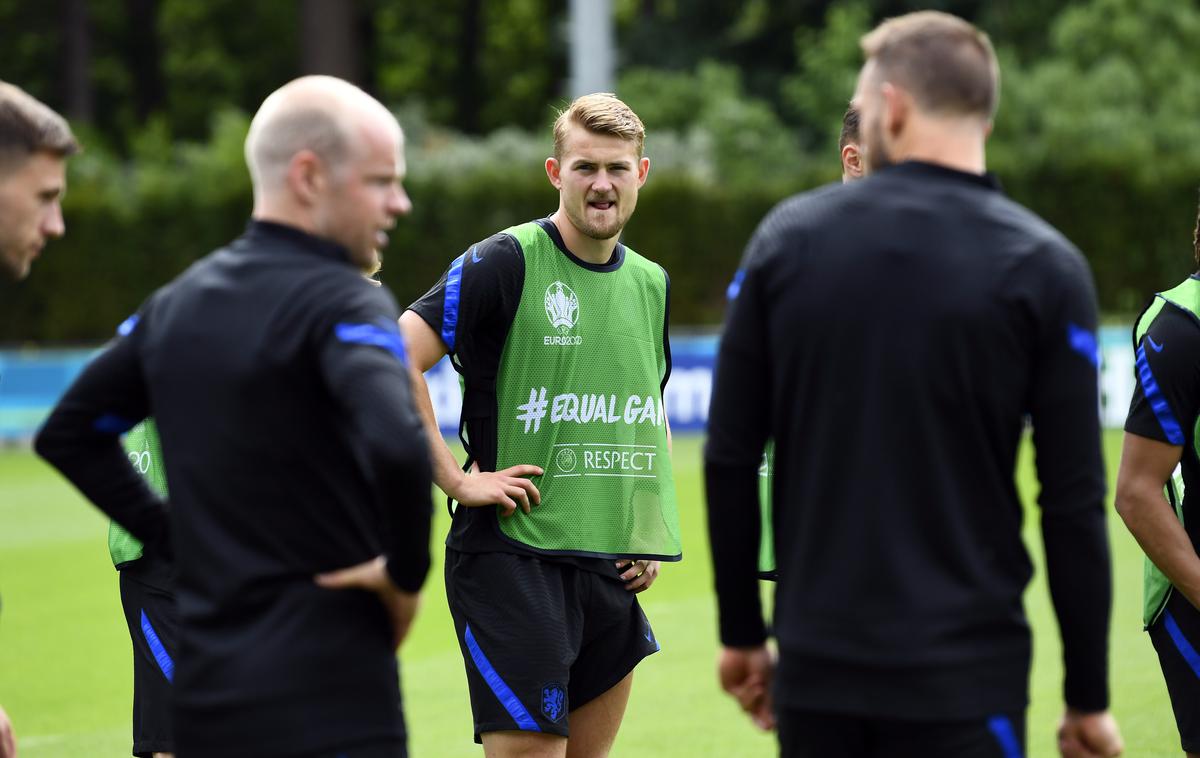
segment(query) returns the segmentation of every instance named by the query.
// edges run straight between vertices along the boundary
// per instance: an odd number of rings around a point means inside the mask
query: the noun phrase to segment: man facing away
[[[65,160],[80,149],[65,119],[15,85],[0,81],[0,268],[4,277],[13,281],[23,280],[29,274],[32,262],[41,252],[49,238],[63,236],[65,229],[60,203],[66,187]],[[11,722],[4,710],[0,707],[0,758],[12,758],[16,753],[16,740]]]
[[[1087,264],[1075,248],[1050,226],[1003,196],[985,171],[984,143],[998,99],[998,68],[988,37],[953,15],[923,11],[886,21],[861,41],[866,57],[853,103],[860,113],[868,176],[860,182],[830,186],[786,200],[766,217],[747,248],[739,293],[731,305],[719,352],[705,457],[708,509],[720,615],[722,684],[763,727],[777,723],[783,756],[911,756],[961,758],[1022,755],[1031,643],[1021,599],[1032,569],[1020,535],[1023,512],[1012,477],[1026,413],[1033,421],[1048,579],[1063,636],[1065,709],[1058,745],[1066,756],[1117,755],[1122,746],[1108,709],[1107,640],[1111,591],[1097,397],[1096,306]],[[755,572],[758,543],[756,471],[768,435],[776,442],[774,541],[779,568],[773,628],[780,648],[777,667],[767,652]]]
[[[407,631],[429,563],[430,479],[427,443],[411,402],[396,305],[386,289],[364,286],[360,269],[370,265],[396,218],[411,209],[400,183],[405,171],[400,127],[383,106],[353,85],[328,77],[304,77],[268,96],[252,122],[245,149],[255,192],[254,216],[243,236],[203,259],[148,299],[66,393],[37,437],[36,449],[134,537],[175,559],[180,654],[174,664],[174,739],[179,756],[399,756],[406,752],[395,649]],[[118,436],[152,413],[159,433],[170,494],[170,540],[166,508],[126,459]]]
[[[424,379],[415,379],[416,394],[432,441],[436,484],[459,504],[447,539],[446,590],[467,672],[476,737],[488,756],[607,756],[628,702],[634,666],[659,648],[635,595],[653,584],[661,561],[682,557],[662,393],[671,368],[666,328],[669,282],[663,269],[618,242],[650,167],[643,154],[644,128],[635,113],[611,94],[593,94],[576,99],[556,121],[554,154],[544,168],[561,201],[551,217],[511,227],[477,244],[453,261],[443,279],[402,315],[401,324],[415,369],[427,370],[448,353],[464,381],[462,436],[472,463],[465,474],[439,435]]]
[[[1200,641],[1200,515],[1196,511],[1200,492],[1200,459],[1196,432],[1200,419],[1200,270],[1170,290],[1157,294],[1134,326],[1137,383],[1125,427],[1124,443],[1117,482],[1116,509],[1146,554],[1143,622],[1159,657],[1184,751],[1189,757],[1200,756],[1200,659],[1195,650]],[[1198,212],[1193,254],[1200,267],[1200,216]]]

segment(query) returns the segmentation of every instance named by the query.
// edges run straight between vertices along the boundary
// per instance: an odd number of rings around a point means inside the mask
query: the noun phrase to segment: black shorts
[[[177,650],[179,625],[174,596],[166,590],[139,580],[135,569],[131,567],[119,572],[120,595],[133,647],[134,688],[133,703],[133,754],[141,758],[157,752],[173,752],[174,746],[171,711],[172,707],[172,681],[174,673],[174,659]]]
[[[794,710],[785,710],[778,714],[778,732],[782,758],[1020,758],[1025,755],[1025,720],[1023,712],[1002,714],[977,719],[940,722],[911,721]]]
[[[1186,752],[1200,753],[1200,651],[1200,614],[1180,592],[1174,589],[1163,613],[1149,631],[1152,642],[1160,660],[1181,740],[1182,749]]]
[[[634,593],[625,590],[614,565],[613,579],[569,564],[509,553],[464,553],[447,548],[445,571],[448,600],[467,673],[477,743],[485,732],[522,730],[568,736],[568,712],[598,697],[623,680],[641,660],[660,648]]]

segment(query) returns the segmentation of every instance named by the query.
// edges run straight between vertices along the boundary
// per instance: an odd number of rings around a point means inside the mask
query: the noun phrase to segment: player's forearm
[[[1129,530],[1148,557],[1193,604],[1200,607],[1200,559],[1184,527],[1175,515],[1173,508],[1163,495],[1162,487],[1149,484],[1118,487],[1116,509]]]
[[[760,602],[757,566],[761,529],[759,520],[757,467],[742,467],[722,465],[708,460],[705,465],[705,475],[710,543],[718,602],[720,639],[724,646],[743,648],[762,644],[767,636]]]
[[[457,485],[465,476],[457,460],[442,436],[437,421],[427,383],[422,372],[415,368],[410,372],[414,403],[420,415],[428,442],[433,469],[433,481],[447,496],[454,497],[457,491]]]
[[[1062,637],[1064,673],[1064,699],[1067,705],[1084,712],[1096,712],[1108,708],[1108,646],[1112,591],[1111,566],[1105,517],[1102,506],[1098,503],[1093,507],[1082,508],[1069,512],[1047,512],[1043,514],[1042,526],[1048,582]]]

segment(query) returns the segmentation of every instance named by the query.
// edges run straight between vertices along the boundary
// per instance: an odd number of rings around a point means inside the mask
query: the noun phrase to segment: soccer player
[[[173,564],[160,545],[152,545],[150,550],[116,522],[110,522],[108,538],[110,555],[119,575],[120,597],[132,644],[134,677],[132,719],[133,755],[139,758],[170,758],[175,750],[171,723],[171,687],[178,650],[178,617],[174,592],[174,573]],[[159,435],[153,421],[148,418],[129,431],[123,444],[130,463],[143,477],[157,496],[167,498],[167,488]]]
[[[1113,756],[1122,750],[1116,724],[1108,712],[1107,645],[1111,591],[1097,397],[1096,305],[1086,260],[1060,233],[1003,195],[985,169],[984,146],[998,98],[998,67],[988,37],[960,18],[922,11],[886,21],[861,40],[866,59],[853,100],[861,118],[867,178],[791,197],[768,214],[747,247],[739,293],[730,306],[719,350],[705,454],[707,498],[722,642],[719,671],[722,684],[764,728],[777,724],[782,756],[970,758],[1022,756],[1031,642],[1021,602],[1031,566],[1021,538],[1022,509],[1012,477],[1026,413],[1033,419],[1048,579],[1062,633],[1066,709],[1058,736],[1063,755]],[[767,436],[776,440],[775,546],[779,570],[773,621],[780,654],[776,665],[767,650],[756,576],[759,535],[756,472]]]
[[[24,279],[49,238],[60,237],[66,232],[60,203],[66,187],[65,162],[67,157],[78,152],[79,146],[66,121],[58,114],[14,85],[0,81],[0,267],[8,278],[17,281]]]
[[[164,555],[146,552],[141,542],[114,521],[109,524],[109,549],[114,565],[118,570],[121,601],[134,650],[133,731],[133,755],[138,757],[171,758],[174,744],[171,723],[171,682],[178,650],[178,621],[174,593],[174,572],[171,561]],[[167,486],[159,437],[152,419],[147,418],[125,435],[124,446],[131,463],[160,497],[167,498]],[[380,286],[380,282],[372,277],[381,269],[381,263],[377,253],[375,259],[362,269],[365,280],[373,286]]]
[[[329,77],[304,77],[268,96],[252,121],[245,148],[254,188],[254,215],[243,236],[203,259],[149,298],[70,388],[36,438],[36,448],[98,506],[147,546],[175,558],[180,657],[174,661],[174,737],[178,753],[199,758],[272,755],[369,757],[405,755],[405,737],[395,652],[416,611],[417,593],[429,567],[430,475],[427,442],[411,400],[395,301],[384,288],[364,286],[360,269],[371,265],[396,218],[412,208],[401,186],[404,170],[401,128],[385,107],[351,84]],[[170,539],[165,503],[149,489],[120,448],[119,435],[152,413],[159,432],[170,495]]]
[[[1144,624],[1160,660],[1184,750],[1188,756],[1200,756],[1200,659],[1195,650],[1200,641],[1200,515],[1196,501],[1200,492],[1200,457],[1196,433],[1200,412],[1200,270],[1174,288],[1158,294],[1134,324],[1137,384],[1126,424],[1123,450],[1117,480],[1116,509],[1146,554]],[[1200,214],[1194,235],[1194,257],[1200,267]]]
[[[774,461],[773,442],[768,441],[759,471],[759,494],[762,519],[762,528],[760,544],[759,571],[761,578],[774,581],[777,577],[773,547],[771,506],[774,477]],[[853,104],[849,104],[844,114],[838,144],[842,171],[841,182],[845,183],[861,178],[864,174],[864,164],[861,153],[859,131],[859,115]],[[736,284],[728,293],[731,298],[736,297],[737,289]]]
[[[0,81],[0,269],[5,277],[17,282],[28,276],[32,262],[40,253],[50,237],[62,237],[65,231],[60,202],[66,187],[65,159],[80,149],[66,121],[58,114],[14,85]],[[16,739],[9,716],[0,707],[0,758],[11,758],[16,755]]]
[[[400,319],[415,369],[427,370],[448,353],[465,382],[461,427],[470,462],[462,470],[439,435],[424,380],[414,382],[433,448],[435,482],[458,506],[446,544],[446,591],[467,670],[476,737],[488,756],[604,756],[610,751],[624,713],[636,664],[659,648],[635,595],[653,585],[661,560],[679,560],[681,549],[662,392],[670,371],[667,319],[669,281],[663,269],[618,241],[649,172],[642,123],[633,111],[611,94],[591,94],[573,101],[554,124],[554,153],[544,168],[561,201],[552,216],[512,227],[474,245],[453,261],[443,278]]]

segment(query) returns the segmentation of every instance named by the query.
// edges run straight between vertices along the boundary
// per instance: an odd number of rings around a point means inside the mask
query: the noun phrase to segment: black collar
[[[247,225],[244,238],[255,243],[262,244],[283,243],[303,251],[343,262],[350,262],[349,252],[343,246],[326,238],[315,236],[294,226],[263,220],[251,219]]]
[[[994,190],[1001,191],[1002,187],[997,177],[991,171],[980,174],[962,171],[939,164],[910,160],[879,169],[875,173],[903,176],[926,177],[937,177],[976,184]]]
[[[619,269],[623,263],[625,256],[625,246],[618,242],[608,262],[601,264],[592,263],[585,261],[574,254],[568,249],[557,227],[550,217],[536,220],[536,222],[551,238],[557,247],[574,263],[588,270],[599,272],[610,272]]]

